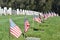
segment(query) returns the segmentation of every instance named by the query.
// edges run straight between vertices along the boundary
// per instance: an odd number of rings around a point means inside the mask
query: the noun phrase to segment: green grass
[[[47,19],[49,20],[43,21],[45,22],[40,24],[36,22],[35,22],[32,20],[33,16],[27,16],[28,19],[30,23],[30,30],[29,28],[28,32],[25,33],[26,36],[31,37],[37,37],[42,39],[40,40],[60,40],[60,17],[52,17]],[[18,39],[16,38],[12,35],[10,34],[9,36],[9,26],[10,28],[9,22],[9,18],[13,18],[12,19],[21,29],[23,33],[24,31],[24,17],[26,17],[22,15],[16,16],[17,15],[14,15],[10,16],[0,16],[0,40],[9,40],[10,37],[10,40],[24,40],[25,39],[22,34]],[[34,29],[38,29],[38,31],[32,30]]]

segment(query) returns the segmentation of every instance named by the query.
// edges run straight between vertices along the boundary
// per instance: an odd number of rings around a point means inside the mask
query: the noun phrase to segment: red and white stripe
[[[26,20],[24,26],[25,24],[25,28],[24,32],[27,32],[30,26],[29,22],[27,21],[29,20]]]
[[[13,35],[17,38],[22,34],[21,29],[17,26],[13,27],[10,28],[10,33]]]

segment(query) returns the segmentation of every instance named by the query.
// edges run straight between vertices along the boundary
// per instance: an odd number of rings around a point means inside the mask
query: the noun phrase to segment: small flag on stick
[[[41,23],[41,19],[37,16],[35,14],[33,20],[39,23]]]
[[[24,32],[27,32],[30,26],[29,21],[25,18],[24,24],[25,30],[24,28]]]
[[[10,21],[10,33],[16,37],[17,38],[22,34],[21,29],[11,20],[13,19],[8,20]]]

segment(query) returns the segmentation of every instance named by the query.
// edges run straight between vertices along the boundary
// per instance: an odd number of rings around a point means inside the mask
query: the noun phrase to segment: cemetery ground
[[[29,30],[24,34],[28,37],[36,37],[41,39],[42,40],[60,40],[60,17],[59,16],[57,17],[51,17],[44,21],[44,23],[40,23],[40,24],[34,21],[33,20],[33,16],[25,16],[27,17],[29,22],[30,22],[30,26]],[[0,16],[0,40],[10,40],[8,39],[13,40],[25,40],[25,36],[24,38],[22,34],[18,39],[14,37],[14,36],[9,33],[9,26],[10,28],[9,22],[9,18],[13,18],[12,19],[16,24],[16,25],[20,27],[21,31],[24,32],[24,17],[26,17],[22,15],[16,16],[17,15],[14,15],[10,16]]]

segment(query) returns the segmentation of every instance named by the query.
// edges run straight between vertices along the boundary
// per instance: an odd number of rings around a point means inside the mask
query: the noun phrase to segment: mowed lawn
[[[27,17],[29,22],[30,22],[30,27],[28,31],[27,33],[26,31],[25,35],[28,37],[36,37],[41,39],[42,40],[60,40],[60,17],[54,17],[48,18],[48,19],[44,21],[45,22],[40,24],[34,21],[33,20],[33,16],[26,16]],[[24,38],[22,34],[18,39],[14,37],[14,36],[9,33],[9,29],[10,25],[9,26],[10,22],[9,24],[9,18],[13,18],[12,19],[16,24],[18,26],[21,28],[22,32],[24,32],[24,20],[25,16],[22,15],[16,16],[17,15],[14,15],[10,16],[0,16],[0,40],[25,40],[25,36]]]

